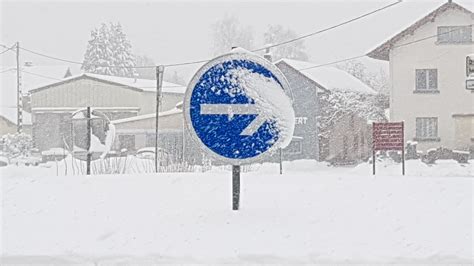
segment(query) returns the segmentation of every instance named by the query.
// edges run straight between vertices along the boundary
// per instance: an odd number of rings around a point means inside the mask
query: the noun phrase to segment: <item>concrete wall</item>
[[[437,44],[437,38],[427,40],[392,49],[390,53],[390,68],[391,90],[390,117],[393,122],[405,121],[405,140],[414,140],[416,135],[416,117],[438,117],[438,134],[439,140],[431,141],[418,140],[418,148],[425,151],[430,148],[443,147],[462,149],[464,141],[457,140],[455,138],[470,134],[455,134],[455,125],[454,114],[474,114],[474,93],[465,89],[465,57],[474,52],[473,43],[467,44]],[[437,35],[437,26],[456,26],[473,24],[474,20],[471,15],[458,11],[451,10],[439,16],[432,22],[425,25],[395,44],[395,46],[417,40],[429,36]],[[430,69],[438,69],[438,85],[439,93],[415,93],[415,69]]]

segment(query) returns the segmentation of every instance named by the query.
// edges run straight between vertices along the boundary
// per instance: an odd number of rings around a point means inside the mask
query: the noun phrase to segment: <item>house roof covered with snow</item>
[[[389,53],[392,48],[394,44],[403,39],[405,36],[413,34],[415,31],[424,25],[435,20],[438,16],[444,13],[449,10],[458,10],[465,13],[470,14],[472,17],[473,13],[471,11],[463,7],[458,4],[449,1],[424,17],[417,21],[413,24],[404,30],[394,36],[367,54],[367,56],[376,59],[384,60],[389,61]]]
[[[277,65],[281,64],[285,64],[298,71],[321,87],[327,90],[332,91],[344,91],[371,94],[377,93],[371,88],[367,85],[358,79],[346,72],[337,68],[333,67],[323,67],[309,68],[316,65],[316,64],[304,61],[295,60],[291,59],[282,59],[276,62]]]
[[[91,79],[127,88],[145,92],[155,92],[157,84],[156,85],[156,80],[146,79],[142,79],[122,77],[103,75],[87,73],[85,73],[78,75],[69,77],[55,82],[51,82],[48,84],[31,89],[30,92],[34,93],[34,92],[49,88],[61,84],[84,78]],[[187,87],[180,85],[164,81],[163,80],[162,87],[162,92],[167,93],[185,94],[184,93]]]

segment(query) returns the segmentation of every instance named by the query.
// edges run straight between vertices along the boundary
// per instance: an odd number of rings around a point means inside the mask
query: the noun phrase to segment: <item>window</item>
[[[416,69],[416,91],[419,92],[429,92],[438,91],[438,76],[437,69]]]
[[[434,117],[426,117],[422,118],[416,118],[416,138],[419,139],[437,139],[438,137],[438,118]]]
[[[438,28],[438,38],[437,43],[444,44],[460,44],[471,43],[472,41],[472,26],[441,26],[439,27]]]

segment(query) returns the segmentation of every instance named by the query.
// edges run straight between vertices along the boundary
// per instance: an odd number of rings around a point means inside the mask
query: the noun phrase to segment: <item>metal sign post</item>
[[[214,159],[232,166],[232,209],[237,211],[240,207],[240,175],[241,165],[258,161],[266,153],[272,151],[276,152],[285,140],[281,130],[293,130],[294,124],[288,126],[283,129],[278,128],[278,123],[283,115],[290,116],[294,115],[291,102],[291,91],[287,80],[278,68],[266,59],[251,53],[234,49],[234,52],[213,59],[200,68],[191,80],[188,86],[183,104],[184,116],[187,128],[195,141]],[[280,106],[284,103],[286,112],[273,115],[273,109],[263,107]],[[258,97],[263,92],[258,90],[272,90],[271,95],[280,95],[280,98],[272,97]]]
[[[239,209],[240,197],[240,166],[238,165],[233,165],[232,168],[232,191],[233,189],[232,198],[232,208],[233,210],[237,210]]]
[[[387,151],[392,150],[401,151],[402,163],[402,175],[405,175],[405,162],[404,139],[404,122],[378,123],[374,122],[372,128],[373,138],[372,142],[373,146],[372,151],[373,176],[376,172],[376,151]]]

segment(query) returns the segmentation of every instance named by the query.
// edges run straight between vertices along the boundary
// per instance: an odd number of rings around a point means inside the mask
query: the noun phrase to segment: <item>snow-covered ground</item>
[[[430,168],[418,161],[407,161],[407,176],[400,176],[400,165],[386,162],[378,165],[378,176],[371,176],[371,164],[362,164],[356,167],[336,168],[312,161],[285,162],[283,175],[278,175],[278,164],[254,165],[251,172],[242,173],[241,211],[231,211],[231,173],[222,168],[203,173],[174,173],[84,176],[57,176],[53,168],[8,166],[1,169],[1,264],[16,263],[55,263],[59,265],[78,263],[86,265],[184,263],[220,264],[225,263],[274,263],[285,264],[308,263],[356,263],[473,264],[473,163],[460,165],[453,161],[440,161]]]

